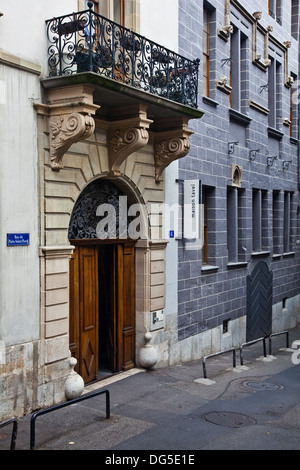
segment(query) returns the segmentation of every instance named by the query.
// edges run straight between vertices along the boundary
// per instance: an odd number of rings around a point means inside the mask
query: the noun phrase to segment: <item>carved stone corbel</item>
[[[109,176],[119,176],[121,171],[120,168],[123,162],[133,153],[141,149],[148,143],[149,137],[148,129],[152,121],[147,118],[146,107],[139,105],[135,110],[136,116],[125,119],[121,119],[114,121],[110,124],[108,133],[109,139]],[[122,111],[119,109],[119,117],[122,117]],[[134,110],[131,107],[131,112]]]
[[[57,171],[61,170],[63,167],[62,160],[64,155],[71,145],[87,138],[93,134],[95,127],[94,119],[89,115],[83,115],[79,113],[71,113],[64,115],[50,117],[49,125],[50,133],[50,162],[52,170]]]
[[[222,76],[218,81],[217,79],[217,88],[221,91],[227,94],[230,94],[232,91],[232,87],[226,82],[228,82],[228,78],[226,76]]]
[[[76,85],[63,88],[50,89],[47,93],[47,104],[34,104],[38,114],[42,114],[49,117],[49,133],[50,155],[50,164],[53,171],[60,171],[63,167],[63,157],[72,144],[83,140],[91,136],[95,128],[95,123],[92,117],[100,106],[93,104],[93,88],[87,85]]]
[[[155,179],[158,184],[160,180],[162,173],[169,164],[178,159],[182,158],[188,154],[190,149],[190,138],[193,132],[188,129],[188,121],[183,118],[180,128],[155,133]]]

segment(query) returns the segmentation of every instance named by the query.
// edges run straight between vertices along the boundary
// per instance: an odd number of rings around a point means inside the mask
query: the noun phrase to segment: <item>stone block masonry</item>
[[[227,322],[235,325],[235,340],[238,344],[244,340],[247,315],[247,279],[258,262],[263,260],[273,274],[273,329],[278,330],[300,321],[300,311],[297,307],[300,283],[299,228],[299,195],[297,182],[298,162],[298,142],[294,130],[285,118],[298,110],[290,108],[292,91],[288,76],[298,76],[298,45],[290,9],[283,1],[284,10],[276,12],[281,18],[273,18],[265,6],[258,2],[251,2],[251,12],[247,2],[228,1],[190,2],[179,0],[179,44],[181,54],[201,57],[200,78],[200,104],[205,113],[202,119],[193,123],[190,154],[179,162],[179,180],[200,179],[202,187],[202,195],[209,194],[205,223],[207,227],[206,258],[202,250],[186,251],[184,241],[179,241],[178,300],[178,339],[185,351],[193,349],[196,341],[200,355],[204,352],[200,345],[208,333],[222,329]],[[209,24],[209,95],[204,91],[202,74],[205,74],[203,50],[204,7],[208,10]],[[237,186],[232,177],[232,166],[238,166],[241,171],[241,181]],[[226,33],[225,3],[230,10],[229,19],[233,29],[230,33]],[[254,197],[259,198],[259,215],[253,203]],[[277,82],[273,91],[266,86],[273,79]],[[256,249],[254,243],[255,232],[261,245]],[[230,203],[228,197],[237,191],[235,200]],[[179,203],[183,202],[183,190],[181,185]],[[291,205],[287,211],[284,200],[289,200]],[[220,347],[220,340],[210,348]],[[263,14],[253,15],[254,10]],[[283,302],[286,297],[290,302]]]

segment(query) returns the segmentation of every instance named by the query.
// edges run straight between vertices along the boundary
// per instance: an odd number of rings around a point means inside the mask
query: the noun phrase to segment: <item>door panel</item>
[[[100,368],[107,368],[114,372],[117,372],[117,332],[116,309],[115,267],[115,251],[114,246],[100,246],[99,249],[99,364]]]
[[[133,243],[106,244],[108,245],[80,246],[76,247],[70,263],[70,347],[71,353],[78,360],[76,370],[81,375],[86,384],[102,377],[99,368],[103,366],[114,372],[131,369],[135,364],[135,252]]]
[[[69,299],[70,297],[69,306],[69,344],[71,355],[77,359],[77,364],[75,369],[79,374],[80,352],[80,347],[79,343],[80,339],[79,330],[79,305],[80,301],[79,290],[79,260],[78,251],[79,250],[75,249],[72,256],[70,260],[70,274]]]
[[[96,378],[98,371],[98,290],[98,269],[97,252],[94,248],[84,247],[80,247],[79,250],[80,285],[81,289],[80,296],[80,345],[82,357],[81,366],[81,375],[85,381],[91,381]]]
[[[120,366],[124,371],[134,367],[135,363],[135,290],[135,253],[133,244],[125,244],[123,245],[119,245],[118,256],[118,265],[119,269],[118,278],[119,314],[120,316],[120,332],[119,336],[120,346]]]
[[[254,269],[251,275],[247,277],[247,326],[246,341],[250,341],[268,336],[272,333],[272,304],[273,282],[273,275],[264,262],[259,262]]]

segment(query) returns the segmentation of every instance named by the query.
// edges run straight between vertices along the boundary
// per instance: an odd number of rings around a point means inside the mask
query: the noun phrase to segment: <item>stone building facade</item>
[[[0,0],[0,105],[5,117],[1,126],[0,249],[0,421],[65,400],[64,382],[70,371],[70,355],[77,357],[77,369],[87,385],[112,374],[142,366],[138,357],[148,331],[152,334],[151,343],[157,351],[157,367],[179,364],[231,346],[238,346],[250,336],[259,334],[249,320],[253,317],[252,292],[266,278],[266,307],[261,315],[268,325],[265,334],[298,324],[300,311],[299,272],[298,110],[291,97],[298,75],[298,1],[292,1],[289,9],[279,2],[275,14],[258,3],[250,12],[245,2],[205,0],[92,0],[51,1],[45,6],[33,0],[31,10],[21,4],[18,19],[5,0]],[[204,212],[200,224],[204,229],[204,247],[194,245],[182,232],[185,181],[198,182]],[[18,22],[31,25],[27,35],[11,35],[11,28]]]
[[[179,241],[178,319],[178,343],[183,356],[190,359],[213,352],[230,348],[266,334],[283,331],[298,324],[300,311],[299,244],[300,233],[298,145],[299,27],[299,2],[270,2],[216,1],[192,2],[180,0],[179,46],[182,53],[201,57],[200,104],[205,113],[202,120],[193,123],[192,147],[188,156],[179,162],[179,180],[200,180],[204,210],[204,246],[202,250],[186,250],[184,241]],[[263,291],[260,287],[264,281],[269,286]],[[182,201],[184,184],[179,184]],[[195,30],[200,32],[195,41]]]
[[[177,288],[177,271],[173,265],[178,253],[176,242],[166,239],[160,207],[176,198],[167,183],[172,162],[185,157],[190,148],[189,120],[202,118],[203,113],[197,109],[198,61],[190,61],[172,51],[178,50],[178,4],[172,0],[164,3],[116,0],[83,1],[69,0],[65,2],[54,1],[42,9],[40,1],[33,1],[31,10],[22,5],[17,19],[8,3],[0,1],[1,21],[0,37],[1,103],[5,118],[1,131],[1,242],[1,310],[0,317],[1,373],[0,420],[24,414],[65,400],[65,381],[70,371],[70,356],[76,356],[78,371],[87,385],[109,374],[139,366],[139,351],[145,345],[144,333],[152,331],[154,343],[159,351],[159,365],[167,362],[169,337],[177,338],[177,304],[173,302]],[[18,22],[31,25],[27,35],[11,35],[10,30]],[[104,223],[109,212],[113,218]],[[172,21],[166,24],[167,15]]]

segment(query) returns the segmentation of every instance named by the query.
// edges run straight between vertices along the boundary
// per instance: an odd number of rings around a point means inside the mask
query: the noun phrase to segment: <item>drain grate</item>
[[[249,387],[259,390],[264,390],[268,391],[281,389],[284,388],[280,385],[266,382],[248,382],[245,384]]]
[[[256,424],[256,420],[249,416],[237,413],[231,412],[212,412],[203,416],[204,420],[216,425],[237,428],[245,426],[250,426]]]

